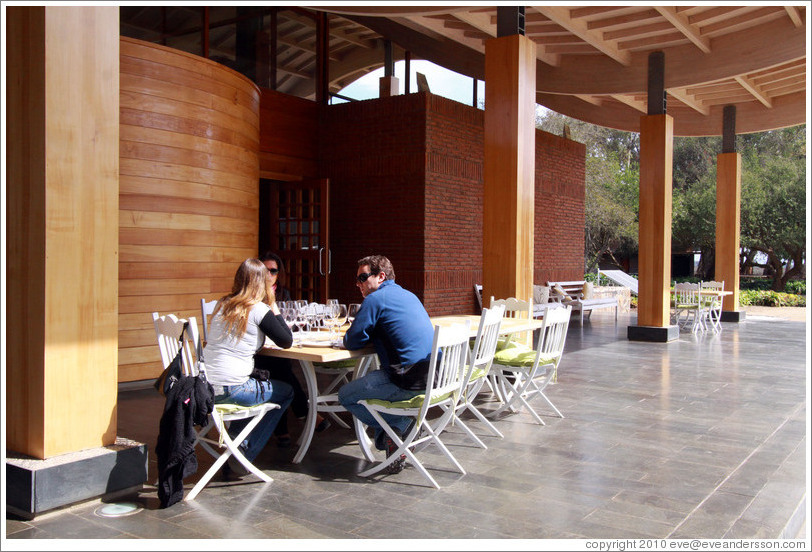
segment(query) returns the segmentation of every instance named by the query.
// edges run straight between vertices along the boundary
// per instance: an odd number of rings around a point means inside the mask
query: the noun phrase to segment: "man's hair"
[[[370,272],[376,275],[381,272],[384,272],[387,280],[395,281],[395,273],[391,262],[387,257],[380,255],[371,255],[360,259],[357,263],[359,267],[366,265],[370,267]]]

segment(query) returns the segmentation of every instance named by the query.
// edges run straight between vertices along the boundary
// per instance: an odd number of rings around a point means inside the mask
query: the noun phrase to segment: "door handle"
[[[323,270],[322,255],[324,248],[320,248],[319,251],[318,255],[319,267],[319,274],[323,276],[325,274]]]

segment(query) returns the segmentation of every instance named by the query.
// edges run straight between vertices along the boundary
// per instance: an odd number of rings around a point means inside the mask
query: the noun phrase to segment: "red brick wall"
[[[584,273],[584,240],[585,216],[584,212],[585,176],[585,145],[545,132],[536,130],[536,179],[534,253],[534,284],[543,284],[550,281],[582,280]]]
[[[330,106],[325,109],[319,151],[319,172],[331,180],[331,238],[333,257],[331,295],[349,303],[362,299],[354,285],[357,258],[374,253],[386,254],[393,262],[398,282],[418,295],[431,315],[476,311],[472,285],[482,281],[483,121],[483,111],[441,97],[422,93]],[[537,130],[536,180],[535,259],[534,282],[542,283],[549,279],[581,279],[583,275],[584,205],[584,146]]]
[[[476,313],[473,284],[482,282],[482,229],[483,203],[484,114],[481,110],[431,94],[427,105],[425,249],[424,302],[432,315],[450,314],[464,312]]]
[[[354,284],[358,258],[371,254],[383,254],[393,261],[397,282],[423,298],[424,239],[426,94],[412,94],[329,106],[325,109],[320,144],[320,174],[331,181],[331,222],[330,227],[332,256],[331,295],[347,302],[360,302],[362,298]]]

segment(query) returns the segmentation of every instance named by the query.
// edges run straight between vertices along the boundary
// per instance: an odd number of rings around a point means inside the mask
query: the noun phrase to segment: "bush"
[[[786,283],[785,290],[786,292],[798,295],[806,295],[806,282],[803,280],[791,280]]]
[[[742,306],[763,306],[778,307],[789,306],[806,307],[806,299],[805,295],[799,295],[791,293],[777,292],[770,290],[740,290],[739,301]]]

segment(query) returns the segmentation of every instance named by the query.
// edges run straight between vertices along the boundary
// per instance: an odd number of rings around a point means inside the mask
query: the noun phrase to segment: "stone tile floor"
[[[665,344],[628,341],[627,325],[636,323],[634,311],[619,318],[597,311],[582,325],[572,322],[558,380],[547,392],[566,418],[545,417],[546,427],[538,426],[526,412],[501,418],[497,423],[505,438],[484,437],[489,450],[476,448],[452,427],[443,439],[468,472],[464,477],[453,470],[433,446],[423,452],[424,463],[443,488],[435,491],[414,468],[367,480],[356,475],[365,465],[352,432],[335,426],[316,436],[307,456],[300,465],[291,464],[294,448],[280,449],[272,439],[256,463],[276,480],[266,486],[251,476],[237,482],[213,481],[194,501],[159,510],[155,483],[157,468],[150,449],[149,482],[139,491],[116,500],[135,502],[141,509],[130,515],[112,518],[98,516],[99,501],[77,505],[26,521],[7,514],[4,545],[23,544],[17,539],[87,539],[87,548],[100,539],[496,539],[807,538],[808,492],[808,325],[803,319],[757,314],[740,323],[724,323],[721,335],[681,333],[678,340]],[[162,403],[152,389],[120,390],[118,434],[154,446]],[[202,470],[212,462],[203,451],[197,451]],[[483,412],[494,407],[486,392],[481,398]],[[487,432],[473,418],[469,425],[482,436]],[[554,541],[533,541],[536,550]],[[294,548],[305,540],[280,544]],[[196,478],[187,479],[187,491]]]

